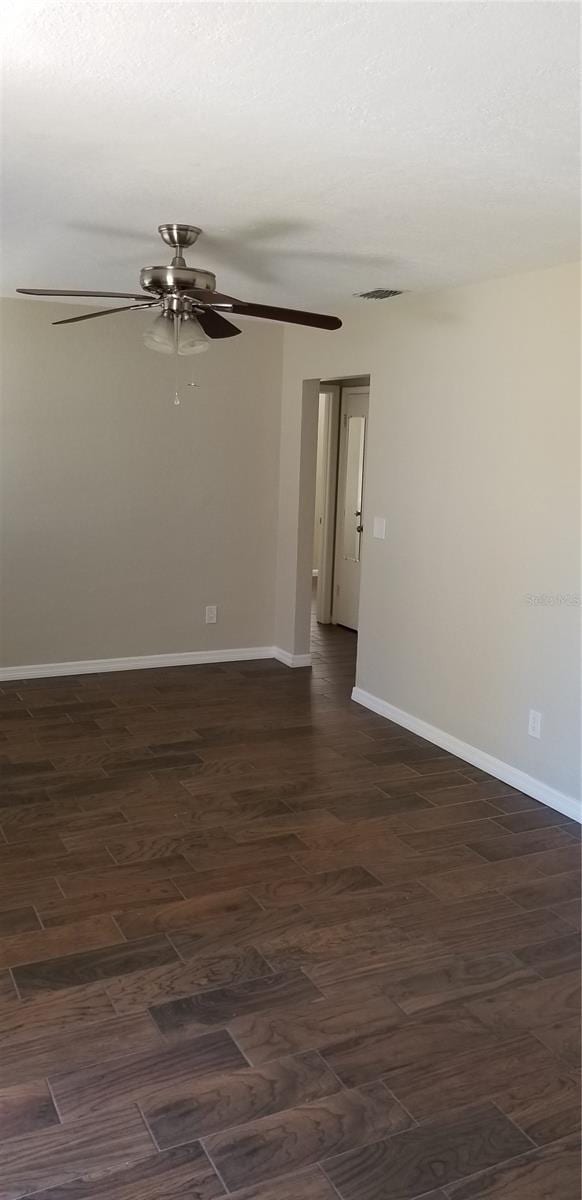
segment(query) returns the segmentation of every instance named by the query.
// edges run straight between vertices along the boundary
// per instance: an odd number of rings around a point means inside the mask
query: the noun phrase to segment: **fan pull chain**
[[[175,406],[179,406],[181,402],[178,389],[178,377],[179,367],[178,350],[179,328],[179,321],[175,315],[174,317],[174,332],[175,344],[174,367],[174,377],[175,389],[174,400],[173,402]]]
[[[174,361],[174,381],[175,387],[173,404],[176,406],[181,406],[181,399],[179,391],[179,381],[178,377],[179,371],[179,360],[176,354]],[[191,389],[195,389],[201,386],[192,379],[186,386]]]
[[[178,376],[179,372],[179,361],[177,353],[177,346],[176,348],[176,352],[174,356],[174,381],[175,389],[173,402],[175,406],[180,406],[181,401],[178,388],[179,384]]]

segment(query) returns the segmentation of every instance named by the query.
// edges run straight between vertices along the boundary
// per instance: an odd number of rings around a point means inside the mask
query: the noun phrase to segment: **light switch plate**
[[[541,739],[542,714],[536,710],[530,709],[529,713],[528,728],[528,735],[537,739]]]
[[[373,537],[376,539],[384,539],[386,530],[386,519],[381,517],[375,516],[373,522]]]

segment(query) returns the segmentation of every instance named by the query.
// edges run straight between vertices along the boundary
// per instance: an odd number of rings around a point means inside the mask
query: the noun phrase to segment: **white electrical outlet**
[[[205,607],[205,623],[210,624],[217,622],[217,607],[214,605],[209,605]]]
[[[373,520],[373,538],[378,539],[384,539],[386,531],[386,519],[376,515]]]
[[[529,711],[528,732],[529,736],[537,739],[541,739],[541,732],[542,714],[538,711],[532,709]]]

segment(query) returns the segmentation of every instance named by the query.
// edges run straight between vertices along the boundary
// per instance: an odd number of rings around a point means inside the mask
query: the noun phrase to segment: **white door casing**
[[[323,515],[316,609],[317,620],[322,623],[330,623],[332,619],[332,594],[335,542],[337,475],[339,429],[340,386],[334,384],[323,387],[320,394],[325,396],[325,417],[322,430],[323,445],[322,450],[324,479],[323,484]]]
[[[341,393],[341,403],[338,464],[337,501],[332,618],[333,622],[357,630],[360,586],[360,565],[363,522],[363,487],[365,463],[365,447],[369,400],[369,387],[343,387]]]

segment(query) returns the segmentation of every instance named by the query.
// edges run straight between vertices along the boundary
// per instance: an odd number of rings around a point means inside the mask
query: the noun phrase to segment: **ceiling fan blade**
[[[241,333],[241,330],[216,311],[210,308],[203,309],[205,310],[196,311],[196,317],[200,325],[209,338],[225,338],[232,337]]]
[[[147,309],[157,306],[158,301],[153,301],[149,303],[118,307],[106,310],[102,310],[72,318],[64,319],[52,322],[52,325],[59,325],[80,322],[124,311],[133,311],[143,309]]]
[[[229,312],[235,314],[272,320],[331,330],[341,329],[342,323],[340,319],[333,316],[258,304],[239,302],[234,301]]]
[[[229,306],[234,303],[241,303],[233,297],[217,292],[206,289],[190,289],[184,290],[180,289],[182,295],[200,301],[206,305],[220,305],[224,304]]]
[[[16,288],[17,293],[27,295],[53,297],[71,297],[120,298],[146,301],[150,298],[147,293],[134,294],[132,293],[109,293],[98,291],[74,291],[39,289],[32,289]]]

